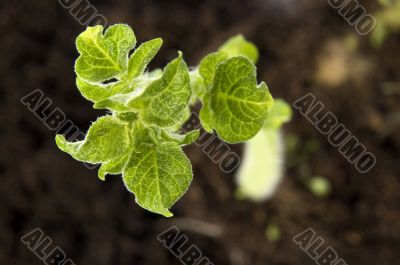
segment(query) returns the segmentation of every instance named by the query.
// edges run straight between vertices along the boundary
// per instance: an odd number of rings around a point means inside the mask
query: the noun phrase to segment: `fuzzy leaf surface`
[[[285,123],[290,121],[292,117],[292,111],[291,107],[288,103],[281,99],[275,99],[272,107],[269,111],[268,115],[268,119],[263,127],[268,128],[272,128],[279,129]]]
[[[228,53],[230,57],[239,56],[244,56],[250,59],[253,63],[257,63],[259,56],[259,52],[257,47],[252,43],[246,40],[243,35],[235,35],[237,36],[232,37],[225,42],[219,49],[219,51],[222,51]]]
[[[169,217],[173,215],[169,209],[186,191],[192,180],[192,171],[190,162],[179,146],[174,143],[166,143],[155,145],[144,143],[137,148],[139,152],[135,152],[126,166],[123,176],[124,182],[128,190],[134,193],[136,202],[144,208],[156,213]]]
[[[76,44],[78,50],[81,55],[77,60],[75,66],[75,70],[78,76],[83,79],[90,82],[102,82],[114,78],[118,78],[126,71],[128,64],[128,55],[130,50],[133,49],[136,43],[136,39],[133,31],[129,26],[122,24],[118,24],[108,28],[103,36],[103,27],[100,25],[94,27],[90,27],[80,35],[77,37]]]
[[[191,92],[188,68],[182,57],[180,52],[178,58],[169,63],[164,70],[163,74],[160,78],[153,82],[139,95],[126,104],[128,107],[138,111],[140,116],[141,120],[148,124],[155,125],[161,127],[168,127],[178,123],[187,108],[191,96]]]
[[[99,163],[106,162],[114,158],[119,156],[125,152],[129,144],[128,128],[117,118],[110,116],[103,116],[93,123],[88,132],[84,140],[75,142],[68,142],[63,135],[56,135],[56,143],[59,148],[70,155],[77,160],[94,164]]]
[[[163,41],[159,38],[156,39],[152,40],[144,43],[139,46],[132,55],[129,60],[128,71],[128,79],[132,79],[142,75],[148,65],[158,52],[162,45]]]
[[[237,57],[233,57],[222,63],[217,68],[211,89],[209,91],[205,97],[205,103],[202,110],[201,117],[201,121],[206,123],[206,127],[213,128],[224,141],[231,143],[236,143],[245,141],[255,136],[262,127],[267,117],[268,110],[273,105],[273,100],[265,83],[257,85],[256,76],[256,68],[250,60],[244,57],[241,56]]]

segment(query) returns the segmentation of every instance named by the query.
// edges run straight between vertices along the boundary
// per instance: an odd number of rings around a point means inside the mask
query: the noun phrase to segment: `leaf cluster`
[[[135,195],[136,202],[145,209],[168,217],[173,215],[169,209],[186,191],[192,180],[192,172],[191,163],[182,150],[182,146],[193,143],[199,136],[198,130],[180,134],[179,129],[190,115],[190,105],[199,100],[203,103],[200,113],[201,123],[207,132],[215,131],[221,139],[229,143],[243,142],[254,137],[264,125],[273,100],[265,83],[257,83],[255,62],[258,58],[258,49],[239,35],[228,40],[217,52],[207,55],[194,70],[189,70],[181,52],[162,69],[147,71],[148,65],[157,54],[163,43],[159,38],[148,41],[136,47],[137,42],[133,30],[125,24],[117,24],[110,27],[103,33],[103,26],[88,27],[76,40],[76,46],[80,55],[75,64],[76,84],[83,97],[92,102],[95,109],[106,109],[111,114],[100,117],[94,122],[83,140],[75,142],[68,142],[63,135],[56,135],[56,143],[60,149],[79,161],[101,165],[97,175],[104,181],[107,174],[114,175],[121,174],[126,188]]]

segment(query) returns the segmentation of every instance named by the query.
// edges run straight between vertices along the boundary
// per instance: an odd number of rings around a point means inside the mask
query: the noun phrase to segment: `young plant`
[[[284,147],[281,130],[282,125],[290,120],[292,116],[292,111],[290,105],[281,99],[276,99],[275,103],[269,112],[269,118],[257,135],[245,143],[244,152],[241,163],[236,176],[236,180],[238,187],[237,194],[238,198],[247,198],[256,201],[261,201],[270,198],[273,194],[281,180],[283,175],[284,153]]]
[[[162,70],[147,71],[147,66],[158,52],[162,44],[162,39],[156,39],[143,43],[132,52],[136,45],[136,38],[131,28],[123,24],[118,24],[108,28],[103,35],[103,26],[88,27],[76,40],[76,45],[80,55],[75,64],[76,84],[83,97],[93,102],[96,109],[107,109],[111,113],[97,119],[92,125],[84,139],[76,142],[68,142],[63,135],[56,135],[56,143],[60,149],[80,161],[101,165],[98,172],[99,179],[104,180],[107,174],[114,175],[122,174],[123,181],[127,189],[135,195],[136,202],[145,209],[168,217],[173,216],[169,209],[186,191],[192,179],[192,170],[190,162],[182,150],[182,146],[193,143],[199,135],[199,131],[195,130],[184,134],[179,133],[179,129],[190,115],[190,105],[199,100],[203,103],[199,118],[205,130],[209,132],[215,131],[221,139],[232,144],[246,141],[252,138],[263,128],[269,111],[273,104],[273,99],[265,83],[257,84],[255,61],[259,58],[257,48],[241,36],[232,37],[217,52],[207,55],[194,70],[189,71],[181,53]]]

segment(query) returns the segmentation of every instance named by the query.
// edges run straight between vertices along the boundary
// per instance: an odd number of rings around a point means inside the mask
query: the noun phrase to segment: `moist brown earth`
[[[0,264],[41,264],[40,260],[19,241],[22,235],[39,226],[77,264],[181,264],[157,239],[156,235],[173,224],[179,226],[193,243],[215,264],[253,265],[264,264],[314,264],[312,260],[293,243],[292,237],[311,226],[349,265],[397,264],[400,257],[400,173],[399,160],[400,138],[400,70],[399,35],[391,35],[380,48],[372,48],[368,36],[361,36],[324,1],[275,1],[271,0],[231,1],[208,0],[202,1],[90,1],[107,18],[110,25],[121,21],[134,27],[139,42],[162,36],[165,45],[151,66],[161,67],[181,49],[190,65],[195,65],[206,54],[213,51],[231,35],[242,33],[260,48],[261,57],[258,66],[259,80],[266,80],[273,95],[292,102],[309,92],[314,93],[378,159],[372,172],[361,174],[302,116],[295,111],[293,119],[283,130],[289,136],[285,177],[274,197],[267,202],[257,203],[235,200],[234,174],[225,174],[195,145],[184,148],[193,164],[194,180],[187,193],[173,208],[176,217],[168,219],[149,213],[135,205],[133,195],[127,192],[119,176],[109,177],[106,182],[99,181],[95,170],[90,170],[57,149],[53,133],[19,101],[23,96],[39,88],[82,130],[86,130],[95,119],[105,112],[92,110],[91,103],[80,96],[75,84],[73,65],[77,55],[73,40],[84,28],[56,1],[20,1],[0,2],[1,55],[0,66],[1,151],[0,156]],[[331,193],[325,198],[318,198],[309,191],[304,183],[313,175],[324,176],[332,185]],[[267,240],[264,229],[271,224],[280,228],[281,235],[277,241]],[[209,226],[191,225],[193,220],[209,223],[221,233],[209,234]],[[364,1],[363,5],[372,13],[380,7],[375,1]],[[242,145],[234,145],[233,149],[241,154]]]

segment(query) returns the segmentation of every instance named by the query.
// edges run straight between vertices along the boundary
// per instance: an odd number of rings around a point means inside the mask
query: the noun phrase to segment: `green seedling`
[[[88,27],[76,40],[76,46],[80,55],[75,64],[76,84],[83,97],[94,103],[94,109],[108,109],[110,114],[100,117],[92,124],[83,140],[75,142],[68,142],[63,135],[56,135],[56,142],[59,148],[77,160],[93,164],[101,164],[98,175],[101,180],[105,180],[106,175],[121,175],[127,189],[134,194],[137,204],[150,211],[168,217],[172,216],[170,209],[173,205],[187,190],[192,180],[192,170],[191,163],[182,150],[182,146],[193,143],[199,135],[198,130],[180,134],[179,129],[190,115],[190,106],[200,100],[202,104],[200,115],[201,124],[207,132],[216,132],[223,141],[233,144],[253,139],[261,130],[265,131],[267,117],[273,104],[273,99],[265,83],[257,83],[255,62],[258,58],[258,49],[239,35],[228,40],[219,50],[204,57],[198,66],[189,71],[181,53],[163,69],[148,70],[147,66],[156,55],[163,44],[161,39],[150,40],[136,48],[136,40],[133,30],[125,24],[118,24],[108,28],[103,34],[103,26]]]
[[[261,201],[270,198],[274,193],[283,176],[284,152],[284,147],[281,129],[282,125],[290,120],[292,116],[292,111],[290,105],[281,99],[276,99],[274,105],[269,112],[269,117],[263,127],[255,137],[245,143],[244,152],[239,170],[236,179],[238,186],[237,194],[238,198],[247,198],[256,201]]]

